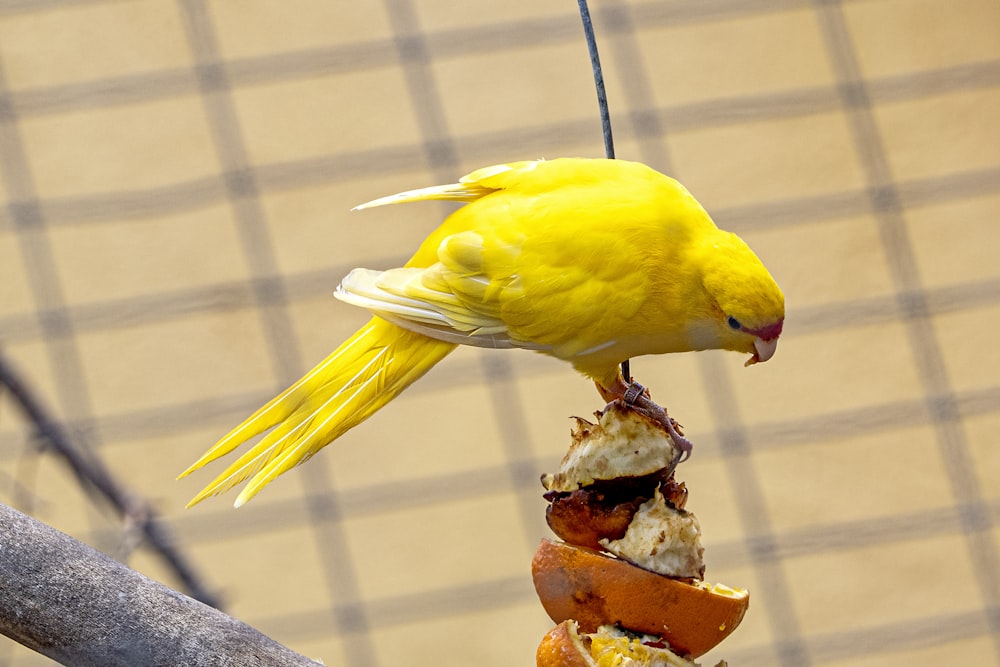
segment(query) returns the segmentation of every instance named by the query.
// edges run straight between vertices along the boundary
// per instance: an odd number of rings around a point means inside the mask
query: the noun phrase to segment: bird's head
[[[711,302],[712,310],[711,316],[713,333],[721,348],[753,354],[745,365],[767,361],[773,356],[784,321],[784,299],[782,291],[763,264],[748,246],[735,234],[724,232],[706,250],[703,284]]]

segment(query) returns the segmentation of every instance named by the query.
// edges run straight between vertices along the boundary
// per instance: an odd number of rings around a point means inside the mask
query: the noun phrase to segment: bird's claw
[[[682,435],[681,430],[681,425],[668,415],[663,407],[653,402],[647,389],[637,382],[632,381],[626,386],[624,380],[618,378],[622,386],[614,388],[619,391],[621,400],[628,406],[651,418],[663,426],[678,451],[677,457],[673,465],[674,467],[689,458],[693,449],[693,443]],[[598,385],[599,390],[604,389]]]
[[[625,390],[622,396],[622,400],[629,406],[634,406],[639,398],[645,394],[648,395],[644,387],[640,384],[638,382],[632,381]]]

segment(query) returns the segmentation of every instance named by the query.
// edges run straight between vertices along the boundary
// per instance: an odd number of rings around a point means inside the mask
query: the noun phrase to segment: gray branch
[[[82,543],[18,511],[0,504],[0,633],[65,665],[114,667],[175,666],[316,666],[320,664],[296,653],[241,622],[146,577]]]
[[[29,388],[27,383],[0,351],[0,388],[6,388],[27,419],[32,423],[39,437],[66,462],[85,490],[94,490],[110,503],[128,522],[139,529],[150,546],[158,553],[195,598],[219,608],[219,599],[204,587],[191,565],[173,542],[171,535],[150,504],[116,479],[98,457],[85,455],[83,451],[75,445],[63,426],[47,411]]]

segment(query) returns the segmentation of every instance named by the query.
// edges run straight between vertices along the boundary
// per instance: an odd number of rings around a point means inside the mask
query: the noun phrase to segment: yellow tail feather
[[[299,380],[254,413],[219,441],[197,461],[181,474],[180,478],[229,453],[251,438],[272,429],[191,500],[190,507],[209,497],[222,493],[249,479],[234,503],[236,507],[243,505],[278,476],[306,460],[322,448],[376,412],[454,349],[455,345],[402,329],[379,318],[373,318],[318,365]]]

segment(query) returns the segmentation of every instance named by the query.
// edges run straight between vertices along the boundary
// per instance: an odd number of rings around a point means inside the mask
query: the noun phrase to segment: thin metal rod
[[[578,0],[578,5],[590,57],[600,113],[603,133],[606,157],[614,160],[615,154],[610,115],[602,69],[595,34],[587,0]],[[621,371],[623,379],[627,382],[631,382],[629,360],[625,359],[621,364]]]
[[[587,0],[578,0],[578,4],[590,57],[598,100],[603,131],[606,157],[611,160],[615,157],[610,116],[601,64],[593,26]]]

